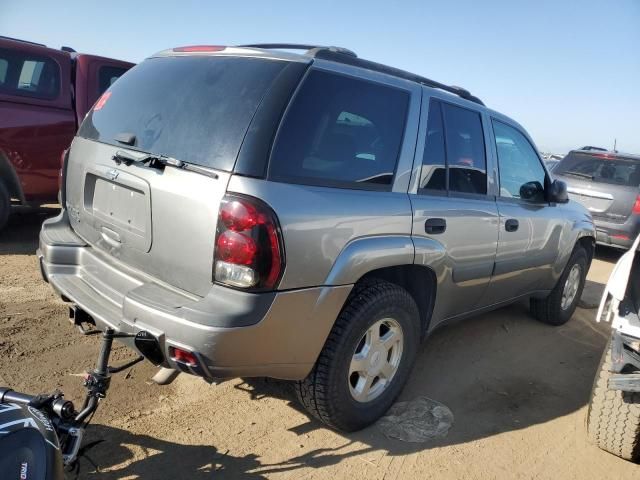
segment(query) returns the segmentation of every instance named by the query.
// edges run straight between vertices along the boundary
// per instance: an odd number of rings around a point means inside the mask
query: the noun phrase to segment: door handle
[[[505,230],[508,232],[514,232],[518,230],[519,224],[518,220],[516,219],[507,219],[505,223]]]
[[[431,218],[426,220],[425,225],[425,232],[431,234],[440,234],[446,232],[446,220],[442,218]]]

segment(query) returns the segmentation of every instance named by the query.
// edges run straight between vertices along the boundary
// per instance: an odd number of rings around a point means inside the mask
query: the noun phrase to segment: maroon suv
[[[58,189],[58,179],[62,153],[69,145],[79,125],[87,112],[98,98],[115,80],[132,67],[132,63],[91,55],[79,54],[68,48],[57,50],[35,43],[0,36],[0,229],[6,224],[12,203],[34,205],[56,201]]]

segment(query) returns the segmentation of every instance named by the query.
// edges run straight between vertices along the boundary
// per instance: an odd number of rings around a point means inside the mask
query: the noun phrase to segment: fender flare
[[[368,272],[382,268],[403,265],[410,265],[414,263],[415,251],[413,241],[409,235],[398,235],[396,236],[374,236],[357,238],[348,243],[339,254],[325,280],[324,285],[341,285],[354,284]]]

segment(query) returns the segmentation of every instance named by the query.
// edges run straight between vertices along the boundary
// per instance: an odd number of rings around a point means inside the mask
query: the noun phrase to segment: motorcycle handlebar
[[[17,392],[7,387],[0,387],[0,403],[6,403],[10,402],[24,404],[29,404],[35,397],[35,396]]]

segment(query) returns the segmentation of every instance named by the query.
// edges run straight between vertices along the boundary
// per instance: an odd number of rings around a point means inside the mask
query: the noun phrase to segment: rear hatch
[[[613,223],[623,224],[631,214],[639,192],[640,176],[640,160],[614,153],[578,151],[572,151],[553,169],[553,176],[567,182],[570,197],[587,207],[594,218]]]
[[[69,153],[66,174],[66,204],[73,229],[86,241],[110,259],[119,263],[124,271],[131,267],[179,289],[202,296],[211,288],[213,259],[218,211],[240,147],[256,110],[286,62],[268,58],[213,55],[151,57],[128,72],[101,97],[83,123]],[[110,288],[105,278],[105,288]]]

